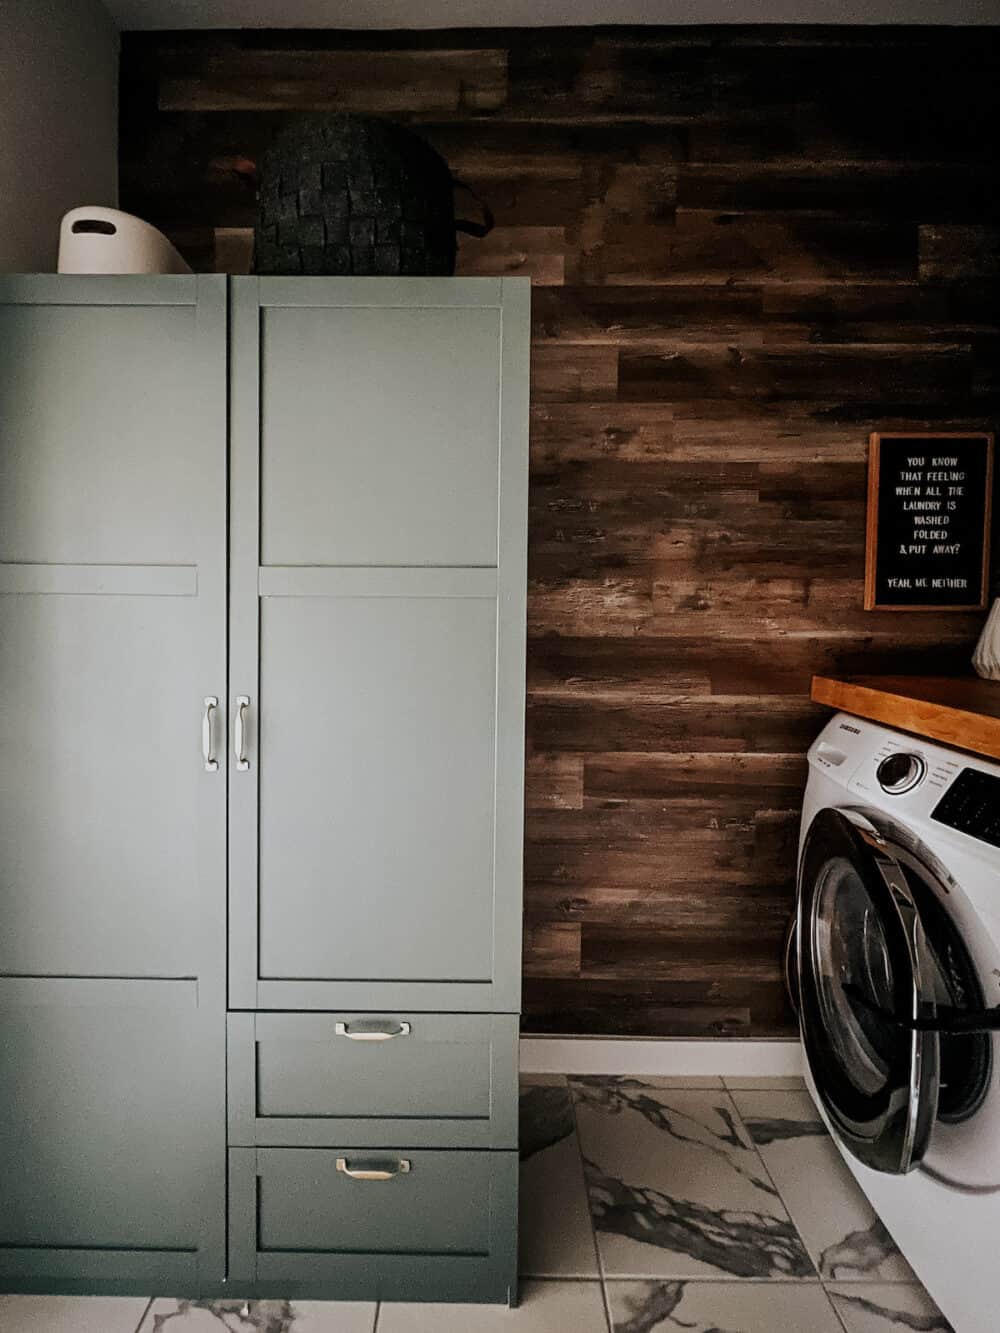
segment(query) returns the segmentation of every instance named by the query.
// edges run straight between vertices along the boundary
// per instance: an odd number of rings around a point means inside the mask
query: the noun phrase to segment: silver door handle
[[[218,697],[204,697],[204,712],[202,724],[202,748],[205,772],[218,772],[219,765],[214,753],[214,713],[218,706]]]
[[[250,703],[249,696],[238,696],[236,700],[234,720],[234,752],[236,760],[236,768],[240,771],[245,771],[249,769],[250,765],[246,755],[245,732],[245,713]]]
[[[369,1028],[351,1032],[347,1024],[338,1021],[335,1025],[335,1035],[344,1037],[356,1041],[379,1042],[410,1035],[411,1025],[407,1022],[400,1022],[393,1028]]]
[[[336,1158],[336,1170],[355,1180],[372,1181],[387,1181],[399,1175],[410,1173],[412,1164],[406,1159],[400,1159],[394,1167],[387,1168],[365,1167],[351,1168],[345,1158]]]

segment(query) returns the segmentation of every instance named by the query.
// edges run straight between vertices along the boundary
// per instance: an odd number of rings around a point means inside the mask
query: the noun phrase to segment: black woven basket
[[[483,222],[456,221],[453,192],[458,183],[443,158],[419,136],[391,122],[341,113],[293,117],[281,131],[259,164],[257,216],[255,230],[255,271],[260,274],[302,274],[451,275],[455,270],[456,230],[483,237],[491,228],[494,220],[483,204]]]

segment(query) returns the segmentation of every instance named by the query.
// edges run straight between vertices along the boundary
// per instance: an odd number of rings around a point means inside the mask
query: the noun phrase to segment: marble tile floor
[[[522,1081],[521,1305],[515,1310],[470,1306],[261,1301],[241,1302],[0,1296],[0,1333],[508,1333],[858,1333],[952,1333],[950,1328],[869,1207],[826,1133],[800,1080],[692,1079],[532,1076]]]

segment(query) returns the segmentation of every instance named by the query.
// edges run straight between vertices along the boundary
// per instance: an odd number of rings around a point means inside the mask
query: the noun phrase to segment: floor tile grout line
[[[583,1185],[584,1197],[587,1202],[587,1220],[591,1226],[591,1243],[597,1267],[597,1279],[603,1287],[605,1283],[604,1259],[597,1236],[597,1225],[593,1217],[593,1211],[591,1207],[591,1192],[587,1178],[587,1169],[584,1165],[583,1142],[580,1137],[580,1119],[577,1115],[576,1097],[571,1084],[567,1077],[567,1089],[569,1093],[569,1105],[573,1118],[573,1135],[576,1139],[576,1164],[580,1174],[580,1181]]]
[[[726,1093],[740,1126],[747,1138],[767,1180],[771,1183],[775,1196],[783,1208],[808,1260],[814,1271],[816,1279],[822,1284],[823,1279],[819,1268],[811,1253],[799,1226],[795,1219],[791,1209],[772,1175],[747,1126],[733,1093],[726,1087]],[[742,1089],[742,1091],[753,1091],[750,1089]]]
[[[133,1333],[142,1333],[142,1327],[151,1310],[153,1304],[156,1298],[151,1295],[148,1299]]]
[[[586,1205],[592,1246],[597,1270],[608,1333],[614,1333],[614,1329],[607,1286],[607,1281],[601,1249],[597,1237],[597,1229],[592,1210],[590,1191],[583,1159],[582,1141],[580,1135],[577,1100],[570,1081],[567,1077],[567,1087],[569,1095],[577,1150],[577,1161],[580,1179],[582,1183]]]
[[[576,1143],[578,1167],[583,1187],[590,1230],[591,1242],[593,1247],[608,1333],[614,1333],[614,1327],[603,1259],[597,1237],[597,1229],[592,1212],[589,1187],[583,1160],[583,1154],[577,1110],[577,1102],[571,1082],[567,1076],[567,1086],[574,1129],[574,1136]]]
[[[577,1109],[577,1100],[568,1077],[567,1086],[573,1123],[573,1130],[577,1152],[577,1167],[586,1205],[592,1249],[597,1268],[598,1280],[604,1285],[606,1279],[601,1251],[597,1236],[597,1229],[592,1210],[590,1193],[584,1161]]]
[[[844,1331],[844,1333],[850,1333],[844,1320],[841,1315],[839,1310],[830,1293],[827,1288],[825,1283],[821,1283],[823,1292],[838,1324]]]

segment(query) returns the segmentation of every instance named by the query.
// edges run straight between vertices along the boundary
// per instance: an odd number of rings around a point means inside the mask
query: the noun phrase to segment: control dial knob
[[[897,795],[903,794],[916,787],[923,778],[926,771],[926,763],[919,755],[906,752],[896,752],[881,761],[876,772],[877,779],[882,789],[888,794]]]

